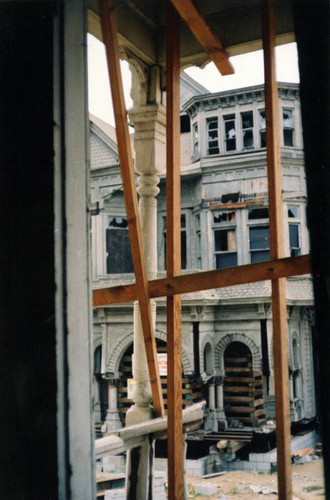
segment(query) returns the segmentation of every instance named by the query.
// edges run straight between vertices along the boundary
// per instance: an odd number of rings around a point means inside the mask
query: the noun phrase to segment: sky
[[[263,69],[263,55],[262,51],[231,57],[230,59],[236,74],[222,77],[212,62],[203,69],[192,67],[185,70],[188,74],[212,92],[216,92],[260,84],[264,82]],[[114,126],[114,121],[104,45],[89,33],[88,38],[88,86],[89,112]],[[292,43],[287,45],[283,45],[276,48],[276,65],[277,81],[299,83],[298,62],[296,44]],[[130,71],[127,62],[122,61],[121,66],[126,106],[127,110],[133,105],[129,95],[131,83]]]

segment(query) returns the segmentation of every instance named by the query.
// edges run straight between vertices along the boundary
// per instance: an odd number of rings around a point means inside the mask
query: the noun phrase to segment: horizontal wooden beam
[[[111,454],[118,454],[131,448],[141,445],[143,441],[148,435],[153,434],[167,433],[168,421],[168,417],[164,416],[117,430],[107,434],[106,436],[95,441],[95,451],[96,459],[98,459]],[[184,427],[189,424],[196,422],[202,421],[206,414],[205,402],[203,401],[190,406],[182,411],[182,422]]]
[[[216,35],[210,28],[202,14],[198,10],[195,4],[192,0],[171,0],[176,9],[188,26],[198,41],[210,58],[214,63],[221,74],[226,75],[234,74],[234,70],[229,60],[229,57],[224,48],[221,42]]]
[[[149,296],[154,298],[159,297],[190,293],[210,289],[226,287],[249,283],[269,280],[292,276],[297,276],[311,273],[309,254],[297,257],[290,257],[281,259],[217,270],[207,271],[148,281]],[[137,299],[137,288],[136,284],[131,284],[93,290],[93,306],[102,306],[111,304],[131,302]]]

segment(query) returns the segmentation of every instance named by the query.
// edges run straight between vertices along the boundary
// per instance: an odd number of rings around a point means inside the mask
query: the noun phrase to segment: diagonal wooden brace
[[[126,112],[120,68],[119,56],[118,35],[113,0],[99,0],[100,14],[103,39],[105,45],[115,119],[117,140],[124,194],[128,225],[137,291],[147,359],[154,409],[157,415],[161,416],[165,415],[157,357],[156,344],[151,312],[146,269],[143,256],[143,248],[141,227],[139,214],[132,154],[128,128],[127,112]]]
[[[198,10],[193,0],[170,0],[182,18],[186,23],[198,41],[210,58],[214,63],[221,74],[226,75],[234,74],[234,70],[229,60],[228,54],[217,36],[210,28],[202,14]]]

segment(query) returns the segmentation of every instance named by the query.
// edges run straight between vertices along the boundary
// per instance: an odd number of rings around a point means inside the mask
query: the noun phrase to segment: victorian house
[[[213,94],[182,72],[181,83],[181,273],[227,268],[270,260],[267,181],[264,90],[261,85]],[[265,281],[182,295],[182,363],[183,369],[182,408],[205,398],[209,411],[204,426],[205,434],[233,427],[259,428],[275,416],[273,338],[270,282]],[[91,163],[90,186],[92,209],[91,240],[92,254],[92,289],[133,282],[133,270],[114,128],[95,117],[90,117]],[[121,304],[93,308],[94,371],[93,391],[95,420],[98,431],[116,429],[125,423],[126,413],[132,402],[131,396],[134,383],[132,363],[133,341],[133,304]],[[280,83],[279,88],[283,197],[286,256],[297,256],[309,253],[309,240],[306,217],[306,190],[299,88],[298,84]],[[315,381],[313,351],[313,298],[311,276],[306,275],[287,279],[288,338],[291,422],[306,421],[316,416]],[[157,248],[157,277],[166,276],[166,176],[163,170],[149,184],[137,177],[138,191],[141,198],[151,188],[157,201],[157,234],[152,235]],[[161,298],[156,300],[156,334],[159,366],[165,402],[167,391],[166,364],[166,301]],[[132,145],[136,135],[132,129]]]

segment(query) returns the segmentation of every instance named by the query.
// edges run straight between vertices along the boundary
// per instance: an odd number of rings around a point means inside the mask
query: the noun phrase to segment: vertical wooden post
[[[282,193],[281,157],[279,135],[279,113],[278,90],[275,75],[275,40],[274,17],[272,0],[262,0],[263,38],[265,77],[266,132],[269,203],[270,247],[271,259],[277,259],[284,256],[284,239]],[[289,392],[287,330],[286,285],[285,278],[272,280],[272,305],[274,356],[276,415],[278,483],[279,500],[284,500],[292,498],[291,462],[290,437],[290,415]]]
[[[115,118],[117,142],[119,155],[125,202],[133,262],[138,294],[141,321],[143,330],[151,387],[155,412],[160,416],[164,416],[164,409],[157,358],[156,345],[149,298],[147,277],[143,254],[141,227],[139,215],[134,172],[130,140],[128,130],[128,123],[125,105],[119,60],[118,35],[113,0],[99,0],[103,40],[106,48],[108,67]]]
[[[166,76],[166,145],[167,171],[166,186],[167,208],[167,276],[174,276],[181,273],[181,215],[180,186],[180,72],[179,49],[179,16],[169,0],[167,9]],[[181,316],[181,295],[167,297],[167,330],[168,386],[168,500],[184,499],[182,425],[182,351]]]

